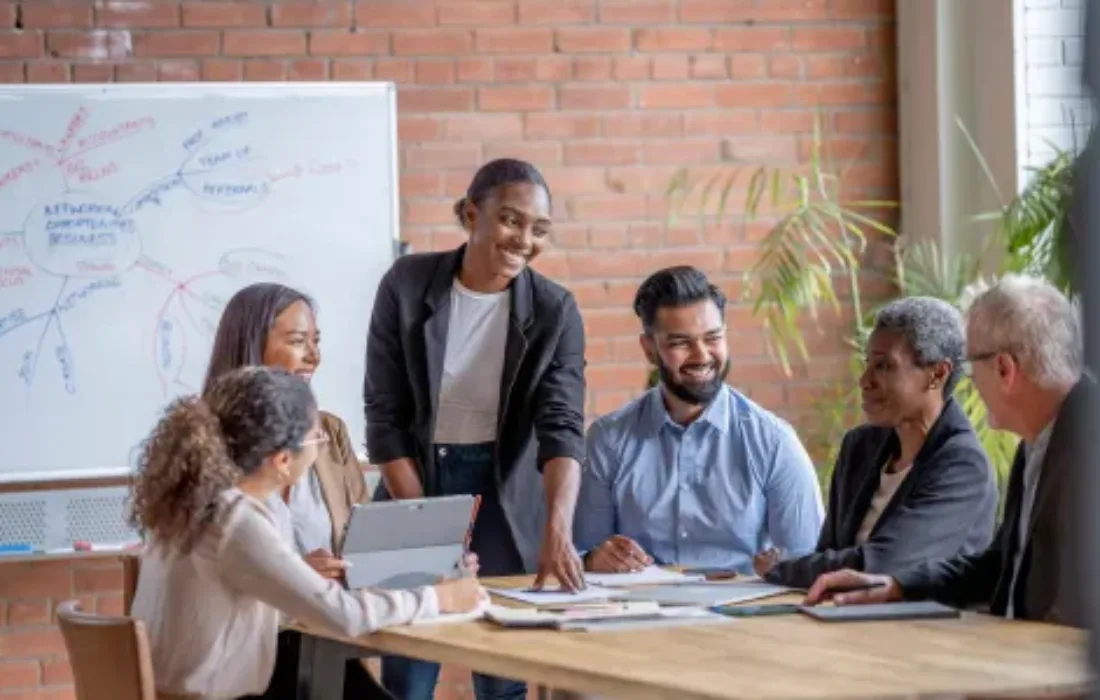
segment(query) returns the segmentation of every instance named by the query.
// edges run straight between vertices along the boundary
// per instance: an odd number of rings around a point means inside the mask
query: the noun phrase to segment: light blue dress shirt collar
[[[663,427],[668,426],[682,431],[697,423],[702,423],[715,428],[725,435],[730,429],[732,408],[730,404],[731,392],[723,387],[698,418],[686,426],[676,423],[668,412],[662,392],[658,389],[649,391],[643,398],[644,404],[640,425],[652,437],[657,437]]]

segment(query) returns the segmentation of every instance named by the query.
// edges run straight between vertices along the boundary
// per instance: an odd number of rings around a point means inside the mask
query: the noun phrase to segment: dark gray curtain
[[[1075,288],[1081,291],[1085,338],[1085,364],[1095,373],[1100,366],[1100,234],[1100,169],[1100,143],[1094,126],[1085,150],[1078,159],[1074,195],[1075,234],[1071,240],[1075,261]],[[1081,587],[1081,597],[1091,620],[1092,634],[1091,658],[1094,669],[1100,669],[1100,646],[1097,642],[1100,630],[1100,497],[1100,445],[1094,443],[1075,445],[1079,458],[1073,461],[1085,472],[1080,476],[1087,488],[1077,490],[1081,496],[1076,513],[1079,552],[1078,563],[1081,567],[1076,580]],[[1085,57],[1083,79],[1093,100],[1093,117],[1097,114],[1096,96],[1100,93],[1100,0],[1087,0],[1085,38]],[[1088,412],[1088,426],[1100,426],[1100,404],[1094,397]],[[1093,691],[1093,697],[1100,697],[1100,691]]]

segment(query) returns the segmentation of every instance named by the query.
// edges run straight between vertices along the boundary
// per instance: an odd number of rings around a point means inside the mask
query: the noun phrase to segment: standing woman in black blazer
[[[503,158],[482,166],[453,210],[470,240],[454,251],[411,255],[398,259],[380,283],[370,324],[364,393],[369,457],[380,466],[383,481],[376,498],[409,498],[472,493],[482,496],[470,547],[478,555],[481,576],[508,575],[537,570],[536,586],[551,574],[570,590],[584,587],[581,563],[572,544],[572,525],[584,448],[584,330],[573,295],[528,266],[547,245],[551,230],[550,191],[540,173],[527,162]],[[431,699],[439,670],[438,664],[386,656],[382,667],[383,683],[392,694],[405,700]],[[474,686],[479,700],[526,698],[525,684],[474,674]]]
[[[756,571],[770,581],[806,589],[823,573],[845,568],[885,574],[928,560],[982,551],[990,542],[995,524],[998,497],[993,470],[969,420],[952,395],[963,370],[965,339],[961,314],[948,303],[930,297],[909,297],[889,303],[878,314],[868,343],[866,366],[859,383],[867,422],[844,436],[833,474],[826,517],[815,553],[781,562],[774,551],[756,557]]]

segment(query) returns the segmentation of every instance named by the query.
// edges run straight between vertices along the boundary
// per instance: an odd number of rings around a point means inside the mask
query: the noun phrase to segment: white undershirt
[[[878,486],[856,536],[855,543],[861,545],[866,542],[882,513],[893,498],[898,488],[908,474],[911,465],[897,472],[889,472],[885,467],[881,473]]]
[[[284,501],[281,493],[277,491],[269,496],[267,505],[273,516],[280,533],[304,556],[318,549],[324,549],[332,552],[334,547],[331,517],[321,488],[320,479],[315,466],[309,469],[307,473],[290,487],[289,500]]]
[[[434,437],[435,443],[470,444],[496,441],[501,383],[510,312],[510,290],[497,293],[478,293],[465,288],[456,277],[451,292],[450,316]]]

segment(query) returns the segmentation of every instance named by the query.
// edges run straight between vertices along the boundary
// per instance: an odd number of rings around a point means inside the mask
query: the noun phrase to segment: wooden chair
[[[149,645],[144,624],[134,618],[100,616],[82,612],[77,601],[66,601],[57,608],[58,623],[65,642],[73,675],[77,700],[156,700],[156,696]]]
[[[121,560],[123,571],[123,609],[124,615],[130,615],[140,571],[141,559],[140,554],[128,554],[122,555]]]

